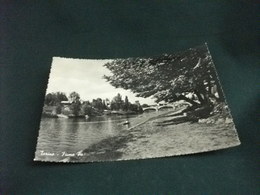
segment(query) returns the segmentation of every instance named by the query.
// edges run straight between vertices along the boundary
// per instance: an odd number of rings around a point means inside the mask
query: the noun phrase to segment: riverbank
[[[151,117],[129,128],[118,136],[110,137],[90,146],[86,149],[82,151],[84,157],[74,157],[61,160],[64,162],[81,162],[104,161],[121,160],[138,159],[160,157],[177,155],[195,153],[220,149],[235,146],[240,144],[239,140],[236,134],[235,128],[233,123],[192,123],[188,122],[175,125],[165,126],[155,126],[160,120],[164,120],[164,116],[169,115],[174,112],[171,111],[157,116]]]
[[[133,134],[134,139],[126,144],[126,147],[120,149],[119,151],[123,153],[121,157],[122,160],[133,159],[139,159],[159,157],[180,155],[210,151],[226,148],[238,145],[240,144],[233,124],[213,124],[185,123],[179,124],[172,126],[168,126],[161,128],[155,127],[152,121],[144,125],[148,126],[147,127],[147,132],[142,132],[137,130]]]
[[[97,113],[99,114],[88,116],[90,115],[81,115],[65,114],[58,114],[43,112],[42,115],[43,118],[74,118],[72,119],[79,118],[87,118],[101,116],[114,116],[119,115],[117,116],[131,115],[135,115],[140,114],[140,113],[133,111],[108,111],[106,110],[102,113]]]

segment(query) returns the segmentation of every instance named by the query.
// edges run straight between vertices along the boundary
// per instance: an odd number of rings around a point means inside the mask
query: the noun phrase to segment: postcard
[[[87,162],[129,160],[165,157],[213,151],[236,146],[240,144],[233,120],[217,75],[216,69],[207,45],[205,44],[184,51],[145,57],[131,57],[123,59],[76,59],[60,57],[53,57],[51,70],[43,108],[35,157],[34,161],[65,162]]]

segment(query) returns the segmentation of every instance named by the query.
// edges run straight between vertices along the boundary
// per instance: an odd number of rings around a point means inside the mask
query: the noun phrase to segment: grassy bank
[[[138,159],[158,157],[169,156],[184,154],[195,153],[214,150],[236,146],[240,143],[236,134],[235,128],[233,123],[192,123],[188,122],[175,125],[163,126],[157,126],[158,123],[173,114],[175,112],[172,111],[166,112],[159,115],[150,117],[144,120],[139,122],[117,136],[113,137],[110,137],[90,146],[90,147],[81,152],[85,155],[82,157],[75,157],[63,160],[66,161],[84,162],[101,161],[121,160],[134,159]]]

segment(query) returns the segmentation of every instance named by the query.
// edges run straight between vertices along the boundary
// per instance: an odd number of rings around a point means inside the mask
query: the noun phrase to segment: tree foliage
[[[71,92],[69,96],[70,101],[72,102],[76,102],[80,100],[80,95],[76,92]]]
[[[57,92],[55,93],[48,93],[45,97],[45,104],[49,106],[55,106],[59,105],[61,101],[67,101],[68,99],[65,94],[66,93],[61,92]]]
[[[118,110],[123,109],[124,103],[122,99],[122,97],[120,93],[119,93],[112,99],[111,104],[111,109],[114,110]]]
[[[70,108],[72,112],[73,115],[78,116],[80,112],[81,108],[80,95],[76,92],[72,92],[71,94],[70,92],[69,98],[71,102]]]
[[[222,92],[220,89],[213,63],[210,55],[206,46],[205,45],[200,47],[190,49],[186,51],[170,55],[166,54],[153,58],[139,58],[117,59],[104,65],[106,67],[112,72],[112,76],[105,75],[104,77],[112,86],[128,89],[137,94],[138,97],[144,97],[144,98],[152,96],[159,102],[161,101],[172,102],[183,99],[193,104],[203,104],[208,102],[211,97],[219,101],[223,97]],[[197,102],[191,99],[185,96],[190,93],[196,95]],[[212,90],[215,85],[220,98],[216,97]]]
[[[98,99],[93,99],[92,102],[92,106],[98,110],[102,111],[102,110],[106,109],[104,107],[103,100],[100,98],[96,98]]]
[[[117,111],[128,111],[133,112],[140,113],[143,111],[141,106],[139,102],[138,101],[133,104],[129,101],[127,95],[123,101],[122,95],[119,92],[111,101],[107,98],[102,100],[101,98],[94,99],[90,102],[91,101],[81,101],[80,96],[77,92],[73,92],[68,95],[70,101],[68,102],[61,103],[61,101],[68,101],[68,99],[65,94],[65,93],[60,92],[56,92],[56,93],[47,94],[45,100],[45,104],[49,110],[48,106],[49,107],[54,107],[54,113],[59,114],[71,115],[78,116],[86,115],[91,116],[98,116],[103,115],[106,109],[106,111],[110,110]],[[48,112],[50,111],[45,111]]]
[[[129,109],[130,104],[127,96],[125,96],[124,106],[124,110],[126,111],[130,110]]]

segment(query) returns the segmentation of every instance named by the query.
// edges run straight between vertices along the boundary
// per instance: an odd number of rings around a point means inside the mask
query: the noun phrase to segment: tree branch
[[[200,105],[198,103],[190,99],[183,95],[181,95],[177,98],[180,100],[183,100],[193,105],[194,106]]]

